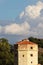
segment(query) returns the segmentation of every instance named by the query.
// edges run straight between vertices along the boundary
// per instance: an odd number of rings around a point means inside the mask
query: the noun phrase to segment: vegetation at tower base
[[[0,65],[14,65],[14,59],[15,61],[14,56],[14,49],[13,45],[10,44],[7,39],[3,38],[0,38]],[[34,37],[29,37],[28,39],[33,42],[37,43],[39,46],[39,63],[42,65],[43,65],[43,39],[33,38]]]

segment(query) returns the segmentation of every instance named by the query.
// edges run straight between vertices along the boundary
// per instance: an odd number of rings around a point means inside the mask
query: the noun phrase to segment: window
[[[33,63],[32,60],[31,63]]]
[[[24,55],[23,56],[24,58]]]
[[[34,54],[30,54],[31,58],[33,55]]]
[[[30,48],[33,49],[33,47]]]

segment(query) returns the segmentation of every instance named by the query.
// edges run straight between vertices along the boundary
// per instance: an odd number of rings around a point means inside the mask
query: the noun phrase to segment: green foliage
[[[39,51],[39,56],[38,60],[39,58],[39,63],[42,65],[43,65],[43,53]]]
[[[34,37],[29,37],[28,39],[33,42],[37,43],[39,47],[43,48],[43,39],[33,38]]]
[[[3,38],[1,38],[0,41],[0,65],[14,65],[14,52],[12,51],[11,53],[11,46],[8,41],[7,39]],[[12,47],[13,47],[13,46],[12,45]]]

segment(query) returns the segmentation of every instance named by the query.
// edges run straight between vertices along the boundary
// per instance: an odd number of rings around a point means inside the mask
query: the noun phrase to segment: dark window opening
[[[30,48],[33,49],[33,47]]]
[[[32,60],[31,63],[33,63]]]
[[[33,55],[34,54],[30,54],[31,58]]]
[[[24,55],[23,56],[24,58]]]

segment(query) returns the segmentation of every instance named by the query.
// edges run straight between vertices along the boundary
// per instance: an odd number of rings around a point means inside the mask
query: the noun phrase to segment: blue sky
[[[12,43],[16,42],[22,39],[30,37],[30,36],[39,38],[43,38],[43,0],[0,0],[0,38],[3,38],[1,37],[6,38]]]
[[[24,9],[27,5],[34,4],[38,1],[36,0],[0,0],[0,20],[11,20],[16,18],[22,11],[23,9],[24,11]]]

